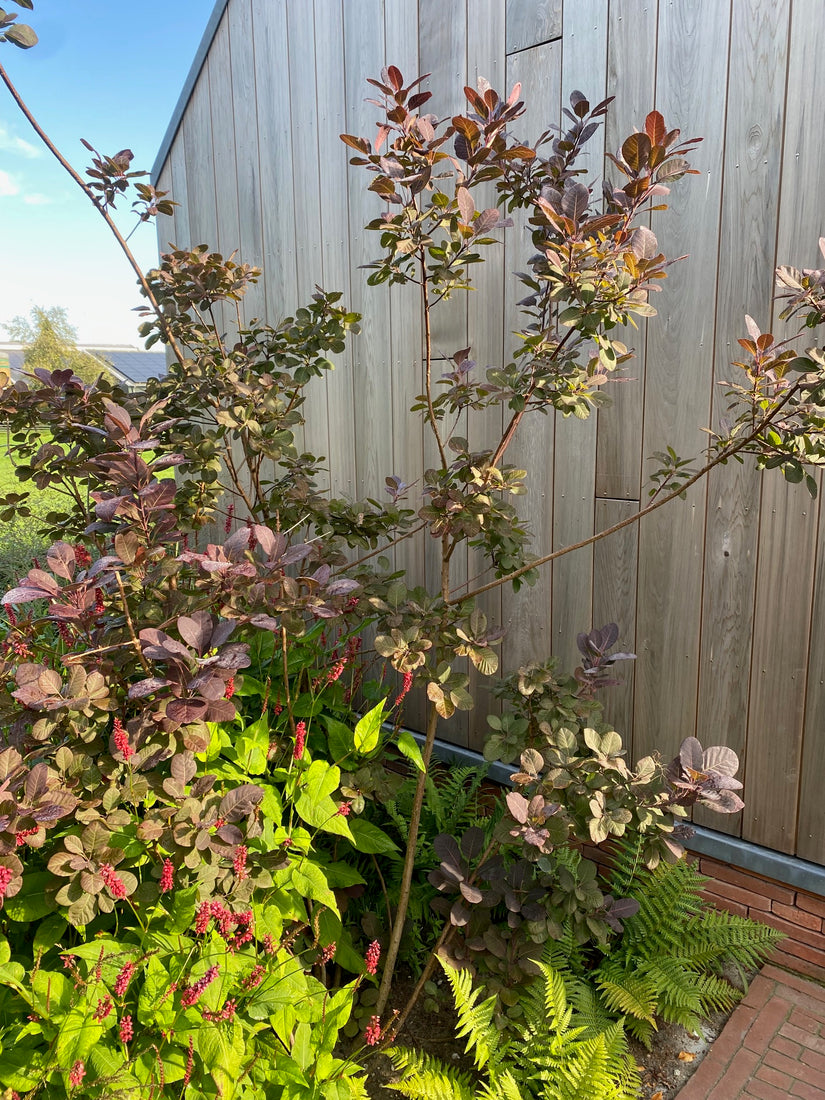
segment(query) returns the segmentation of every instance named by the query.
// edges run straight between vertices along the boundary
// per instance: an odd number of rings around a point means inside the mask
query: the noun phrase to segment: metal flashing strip
[[[229,0],[216,0],[215,4],[180,94],[151,170],[150,177],[152,184],[156,184],[165,163],[194,88]]]
[[[683,842],[689,850],[746,871],[766,877],[787,886],[803,890],[820,897],[825,897],[825,867],[790,855],[765,848],[747,841],[700,826],[693,826],[694,835]],[[511,786],[510,779],[514,766],[497,762],[490,764],[477,752],[436,739],[433,752],[436,758],[443,761],[473,767],[487,766],[489,778],[504,786]],[[419,743],[424,743],[424,735],[410,731]]]

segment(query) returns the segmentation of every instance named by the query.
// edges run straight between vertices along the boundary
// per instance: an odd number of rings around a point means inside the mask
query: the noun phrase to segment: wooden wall
[[[541,548],[566,546],[633,513],[647,499],[648,455],[669,443],[682,455],[696,454],[725,409],[723,387],[747,311],[769,328],[774,264],[814,265],[825,221],[819,184],[825,174],[825,87],[812,78],[825,38],[821,0],[490,0],[488,0],[229,0],[159,175],[181,206],[160,227],[160,244],[208,244],[264,268],[264,277],[246,302],[246,315],[280,319],[310,294],[315,283],[343,290],[351,306],[364,314],[363,331],[312,400],[305,445],[328,458],[335,493],[379,496],[387,473],[413,482],[430,457],[430,444],[406,410],[421,386],[420,321],[415,295],[404,288],[368,288],[359,267],[374,256],[377,241],[361,228],[381,207],[337,138],[340,132],[372,134],[376,109],[366,103],[365,78],[394,62],[408,78],[429,71],[434,109],[444,115],[463,109],[462,86],[484,76],[501,91],[520,80],[529,110],[519,129],[531,141],[554,120],[574,87],[595,101],[608,94],[617,96],[608,124],[587,165],[594,179],[601,173],[604,144],[612,150],[654,105],[687,136],[704,136],[694,161],[701,174],[675,186],[667,215],[654,214],[653,227],[667,256],[687,253],[655,300],[660,316],[627,338],[637,352],[628,383],[613,386],[614,406],[584,423],[537,417],[510,458],[531,467],[530,492],[523,502]],[[670,755],[687,734],[732,745],[744,760],[746,811],[736,819],[702,819],[760,844],[825,864],[825,803],[819,788],[825,762],[825,528],[805,490],[735,465],[644,522],[553,564],[533,589],[485,596],[487,614],[509,628],[502,652],[507,668],[552,652],[572,663],[576,631],[614,619],[639,660],[608,705],[635,758],[654,749]],[[478,292],[448,305],[435,320],[434,346],[442,357],[469,343],[480,366],[507,361],[520,287],[508,273],[523,265],[530,249],[522,218],[477,277]],[[398,548],[397,565],[432,576],[434,557],[425,544]],[[448,734],[459,743],[481,746],[483,709]],[[465,426],[475,446],[491,440],[501,424],[473,420]],[[456,562],[454,584],[479,572],[478,560]]]

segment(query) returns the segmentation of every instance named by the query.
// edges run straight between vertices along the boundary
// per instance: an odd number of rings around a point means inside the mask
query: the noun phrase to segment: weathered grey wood
[[[485,263],[476,266],[473,275],[474,291],[468,295],[468,341],[471,345],[471,357],[476,361],[475,376],[483,378],[486,368],[503,364],[504,302],[505,281],[503,231],[493,234],[503,241],[500,245],[485,249]],[[474,18],[471,10],[468,22],[468,83],[476,87],[479,79],[484,79],[504,97],[511,91],[506,85],[505,24],[505,0],[490,0],[484,20]],[[470,668],[470,690],[475,700],[475,707],[471,715],[469,746],[481,752],[488,729],[486,719],[488,714],[500,711],[497,701],[489,695],[489,680]],[[468,438],[472,451],[493,450],[501,437],[503,422],[501,411],[491,409],[482,414],[470,414],[468,420]],[[478,597],[478,605],[493,626],[500,626],[502,619],[502,600],[500,588]],[[475,190],[474,199],[477,209],[493,207],[496,199],[494,184],[486,183]],[[471,578],[485,570],[487,563],[481,551],[470,551],[468,555],[468,573]]]
[[[815,569],[815,582],[808,656],[808,669],[800,780],[798,823],[796,853],[802,858],[825,864],[825,806],[822,795],[822,778],[825,773],[825,527],[820,494],[817,555]],[[810,506],[813,511],[816,506],[812,501]]]
[[[536,554],[553,542],[553,459],[554,417],[532,414],[523,420],[520,432],[506,456],[506,462],[529,471],[526,496],[516,498],[520,514],[528,514],[532,533],[531,544]],[[525,587],[515,594],[509,585],[502,592],[503,623],[508,631],[503,647],[503,666],[508,671],[530,661],[548,659],[553,649],[551,606],[552,582],[550,572],[544,569],[533,589]],[[559,118],[561,90],[561,49],[559,43],[552,43],[521,52],[507,58],[507,87],[520,83],[527,113],[513,128],[516,137],[533,143],[548,125]],[[523,316],[515,305],[523,295],[523,286],[511,273],[523,269],[533,249],[526,217],[522,211],[513,215],[514,225],[505,236],[505,362],[511,360],[519,339],[511,334],[523,325]]]
[[[638,529],[631,525],[597,543],[595,547],[593,600],[594,626],[600,627],[614,621],[619,627],[618,650],[635,653],[635,621],[638,544]],[[623,737],[628,760],[633,763],[637,758],[632,741],[635,661],[625,661],[616,666],[617,677],[622,683],[602,691],[599,696],[604,705],[606,718]],[[627,518],[637,510],[635,503],[621,500],[597,499],[595,503],[595,530],[602,531]]]
[[[556,414],[555,435],[553,516],[553,549],[558,549],[582,540],[593,534],[597,419],[594,411],[586,422]],[[562,43],[562,103],[566,106],[571,90],[581,90],[594,105],[606,96],[607,0],[566,0],[563,6]],[[567,669],[574,667],[578,657],[575,638],[578,632],[593,627],[593,547],[588,547],[559,559],[553,566],[553,603],[552,612],[553,652]],[[600,202],[600,185],[604,152],[604,131],[600,130],[591,140],[579,165],[587,172],[583,179],[594,188],[596,202]],[[587,356],[591,350],[588,346],[582,353]]]
[[[217,218],[215,181],[213,169],[213,150],[208,71],[205,67],[194,89],[188,111],[183,123],[184,159],[186,174],[190,239],[192,246],[203,243],[211,245],[217,238]]]
[[[315,0],[315,79],[317,94],[321,232],[319,254],[320,265],[318,278],[326,290],[343,292],[343,303],[351,303],[348,217],[348,151],[339,135],[346,130],[345,104],[341,90],[345,84],[344,57],[343,6],[341,0]],[[343,354],[334,358],[335,369],[327,375],[326,386],[329,429],[328,453],[332,493],[350,498],[355,496],[355,425],[351,344]]]
[[[608,94],[615,96],[605,123],[605,142],[607,150],[616,154],[625,138],[635,129],[640,129],[648,112],[654,108],[657,40],[657,4],[639,4],[636,0],[610,0],[608,43]],[[641,492],[645,357],[645,342],[648,322],[639,319],[637,328],[627,325],[620,338],[635,355],[622,372],[622,379],[607,386],[606,391],[613,400],[612,407],[599,411],[596,469],[596,493],[599,497],[638,500]],[[615,184],[619,183],[618,172],[608,162],[605,175]],[[653,294],[654,306],[659,296]]]
[[[232,0],[227,9],[231,54],[232,104],[235,138],[235,155],[237,179],[237,199],[239,228],[238,243],[241,261],[263,269],[263,248],[260,175],[253,25],[251,0]],[[241,314],[246,324],[265,313],[265,286],[266,274],[263,270],[257,283],[249,287],[241,304]]]
[[[821,710],[822,676],[821,622],[810,618],[816,547],[816,516],[821,507],[809,499],[802,486],[786,486],[778,476],[763,486],[751,694],[748,732],[743,837],[788,852],[796,847],[800,855],[822,860],[822,837],[825,830],[825,803],[822,798],[823,726],[816,719]],[[821,266],[817,240],[824,230],[820,184],[825,166],[822,144],[814,135],[822,115],[823,93],[817,82],[810,83],[811,66],[822,51],[814,30],[821,26],[821,8],[807,0],[792,5],[793,22],[789,52],[777,261],[802,266]],[[807,722],[803,713],[808,668]],[[798,793],[801,766],[805,768],[801,797]],[[802,338],[803,348],[813,342],[807,333]],[[775,323],[774,331],[785,335],[785,327]],[[797,817],[800,836],[796,843]]]
[[[547,42],[561,36],[562,0],[506,0],[506,53],[511,54]]]
[[[717,255],[729,20],[728,5],[712,0],[688,5],[665,5],[660,10],[657,68],[657,105],[669,128],[683,124],[706,138],[693,159],[701,175],[672,190],[668,219],[656,216],[652,222],[666,256],[690,253],[691,259],[670,276],[656,305],[668,318],[650,326],[647,346],[644,452],[648,455],[670,443],[680,455],[695,455],[704,445],[702,426],[708,424],[712,384],[712,350],[715,286],[707,274],[713,271]],[[639,657],[636,670],[634,749],[639,756],[658,748],[667,756],[695,728],[704,531],[705,490],[700,484],[689,493],[686,501],[655,513],[641,524],[639,551],[639,578],[636,634]]]
[[[730,403],[723,383],[743,377],[730,361],[739,358],[737,338],[744,333],[744,314],[750,312],[765,329],[769,329],[776,236],[789,5],[771,0],[734,0],[731,30],[731,60],[728,87],[721,231],[717,274],[716,331],[712,428],[718,430]],[[746,739],[748,684],[758,537],[760,477],[751,464],[732,463],[713,472],[708,482],[697,735],[703,743],[724,743],[743,756]],[[720,815],[698,809],[693,818],[699,823],[733,833],[741,828],[741,815]]]
[[[159,214],[156,220],[157,236],[160,250],[166,250],[170,242],[174,241],[176,236],[175,221],[175,210],[169,215]],[[174,184],[171,158],[168,158],[156,183],[157,190],[167,193],[169,198],[174,200]]]

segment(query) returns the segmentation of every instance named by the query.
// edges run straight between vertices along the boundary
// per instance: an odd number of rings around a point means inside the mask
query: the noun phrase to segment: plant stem
[[[423,770],[419,771],[410,819],[405,858],[396,913],[389,942],[375,1012],[380,1016],[384,1011],[389,995],[409,903],[421,815],[425,792],[425,786],[438,723],[438,713],[433,703],[428,716],[425,742],[422,754]]]
[[[0,64],[0,77],[19,108],[40,139],[100,213],[106,222],[135,273],[144,293],[157,317],[168,343],[179,362],[184,363],[184,356],[152,291],[136,259],[113,219],[97,199],[91,189],[56,147],[31,113],[4,68]]]
[[[442,469],[447,470],[447,457],[438,427],[432,401],[431,380],[432,344],[429,293],[425,254],[422,246],[420,253],[422,275],[421,289],[424,332],[425,374],[425,390],[428,412],[428,419],[438,448]]]
[[[133,646],[143,669],[147,675],[151,675],[151,669],[143,654],[139,639],[136,633],[120,571],[115,570],[114,574],[119,592],[127,626]]]
[[[783,398],[759,423],[753,431],[739,441],[724,449],[713,459],[702,467],[683,484],[627,518],[586,538],[543,556],[512,572],[458,596],[451,596],[444,601],[448,605],[453,605],[463,600],[473,599],[479,595],[499,587],[520,577],[532,570],[549,563],[565,555],[593,544],[640,520],[665,504],[682,495],[717,466],[727,461],[746,448],[769,425],[800,387],[797,382]]]

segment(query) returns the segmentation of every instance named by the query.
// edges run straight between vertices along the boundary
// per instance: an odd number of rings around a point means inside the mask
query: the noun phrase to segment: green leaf
[[[34,1004],[39,1014],[49,1019],[58,1020],[64,1015],[71,1005],[73,991],[73,984],[64,973],[40,969],[35,974],[31,981]]]
[[[383,699],[360,719],[355,728],[354,735],[354,748],[363,755],[368,755],[378,746],[381,730],[384,719],[384,701]]]
[[[46,894],[47,887],[53,884],[53,876],[48,872],[35,872],[24,875],[21,890],[14,896],[5,900],[3,910],[5,916],[14,921],[30,923],[53,911],[57,907]]]
[[[0,935],[0,965],[3,965],[9,962],[11,955],[10,945],[6,937]]]
[[[398,847],[388,834],[373,824],[361,818],[351,818],[350,825],[356,849],[364,854],[388,854],[398,851]]]
[[[5,31],[5,37],[15,45],[22,49],[29,49],[38,43],[38,36],[30,26],[23,24],[14,24]]]
[[[338,913],[337,903],[334,895],[329,887],[326,877],[320,867],[313,863],[309,859],[305,859],[299,867],[295,865],[290,868],[291,873],[290,877],[293,888],[299,892],[302,896],[326,905],[336,913]]]
[[[409,731],[404,730],[399,733],[396,742],[397,748],[404,756],[412,762],[419,771],[423,772],[426,770],[418,743]]]
[[[270,975],[255,991],[246,1004],[246,1011],[250,1018],[256,1020],[265,1020],[280,1006],[291,1007],[302,1002],[307,993],[306,979],[302,972],[295,972],[293,963],[291,969],[285,969],[283,974]]]
[[[353,732],[347,725],[332,717],[326,715],[322,717],[327,729],[330,755],[335,762],[340,764],[355,751]]]
[[[353,839],[346,818],[338,814],[338,806],[329,795],[338,788],[340,781],[340,769],[322,760],[314,760],[304,775],[304,786],[294,805],[296,813],[308,824],[323,831]]]

